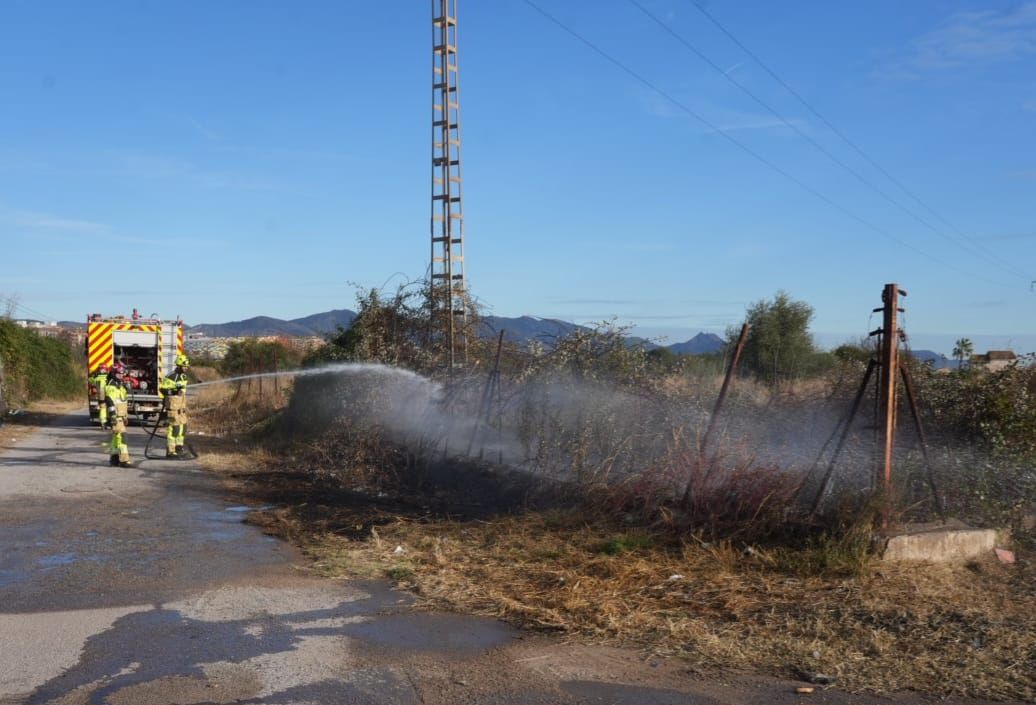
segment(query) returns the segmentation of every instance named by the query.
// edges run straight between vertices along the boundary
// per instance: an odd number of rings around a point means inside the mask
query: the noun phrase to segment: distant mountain
[[[939,353],[929,350],[913,350],[909,353],[915,358],[926,364],[930,364],[933,369],[956,369],[960,366],[958,360],[949,358]]]
[[[530,316],[512,317],[487,316],[482,319],[482,325],[478,335],[485,337],[497,336],[500,330],[506,330],[506,340],[526,344],[537,341],[549,346],[554,339],[568,335],[578,330],[590,330],[584,326],[555,319],[548,319]]]
[[[252,337],[275,336],[299,337],[322,336],[335,332],[339,327],[347,328],[358,315],[353,311],[346,309],[338,309],[290,320],[286,320],[265,316],[259,316],[240,321],[217,324],[200,324],[189,328],[190,333],[213,337]],[[482,319],[479,335],[488,338],[496,337],[500,330],[506,330],[506,340],[524,345],[537,341],[548,347],[558,338],[566,336],[578,331],[589,331],[588,327],[556,319],[527,316],[513,317],[487,316]],[[676,354],[710,354],[722,349],[724,342],[719,336],[709,333],[700,333],[688,341],[666,346]],[[660,347],[647,339],[631,337],[626,340],[632,346],[643,346],[647,351]]]
[[[690,354],[694,355],[709,354],[715,353],[721,351],[725,345],[725,341],[717,335],[712,333],[699,332],[699,333],[687,341],[667,346],[669,350],[676,354]]]
[[[57,324],[60,327],[68,329],[83,330],[87,329],[87,324],[84,322],[62,321],[58,321]]]
[[[357,315],[353,310],[341,309],[311,315],[302,318],[292,319],[290,323],[301,325],[312,331],[317,335],[336,332],[339,327],[348,328]]]
[[[258,316],[249,319],[220,324],[202,324],[188,328],[190,333],[200,333],[208,337],[254,337],[273,336],[306,337],[320,334],[308,327],[295,322],[264,316]]]

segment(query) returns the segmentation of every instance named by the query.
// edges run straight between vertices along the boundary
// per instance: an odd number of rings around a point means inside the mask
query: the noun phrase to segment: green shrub
[[[84,393],[85,375],[81,352],[77,352],[67,339],[42,336],[35,331],[20,327],[10,320],[0,319],[0,359],[3,371],[4,397],[9,403],[20,404],[45,398],[58,399],[69,399]]]
[[[655,542],[651,536],[644,534],[624,534],[615,537],[604,543],[600,548],[600,552],[609,555],[619,555],[627,552],[653,548]]]
[[[999,458],[1024,459],[1036,458],[1036,366],[1030,356],[1003,369],[992,372],[969,371],[951,374],[938,374],[928,371],[918,375],[921,397],[931,417],[932,425],[940,435],[975,444]]]

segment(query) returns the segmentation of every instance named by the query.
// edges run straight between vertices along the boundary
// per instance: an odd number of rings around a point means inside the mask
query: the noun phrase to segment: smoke
[[[486,380],[470,377],[443,384],[406,369],[374,363],[347,362],[313,368],[244,375],[192,385],[197,387],[262,378],[289,377],[308,379],[296,386],[291,405],[296,411],[308,409],[328,421],[346,416],[353,423],[372,428],[417,454],[476,459],[567,482],[616,484],[642,480],[650,472],[664,493],[679,494],[688,479],[688,458],[696,458],[697,448],[712,412],[715,390],[706,384],[671,392],[622,388],[610,382],[555,370],[505,385],[482,404]],[[804,488],[803,494],[811,499],[825,472],[837,442],[847,407],[846,401],[827,397],[781,399],[747,381],[733,388],[707,452],[712,479],[722,484],[726,475],[750,468],[788,475]],[[870,487],[875,466],[873,435],[858,418],[832,472],[832,493],[861,492]]]

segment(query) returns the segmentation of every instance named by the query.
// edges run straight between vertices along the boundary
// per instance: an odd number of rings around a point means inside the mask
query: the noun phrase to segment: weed
[[[628,552],[654,548],[655,541],[651,536],[640,534],[624,534],[615,537],[602,544],[598,552],[605,554],[614,556]]]
[[[385,572],[386,576],[397,583],[410,581],[414,577],[415,572],[412,566],[399,564],[389,567]]]

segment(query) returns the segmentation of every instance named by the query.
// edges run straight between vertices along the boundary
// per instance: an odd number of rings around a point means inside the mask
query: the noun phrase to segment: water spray
[[[312,376],[328,374],[358,374],[363,373],[387,376],[396,376],[411,381],[431,385],[436,392],[440,392],[443,388],[440,384],[432,381],[415,372],[403,368],[393,367],[377,363],[355,362],[337,363],[320,367],[258,373],[242,375],[205,382],[193,383],[190,389],[196,389],[208,386],[253,379],[272,378],[287,376]]]

